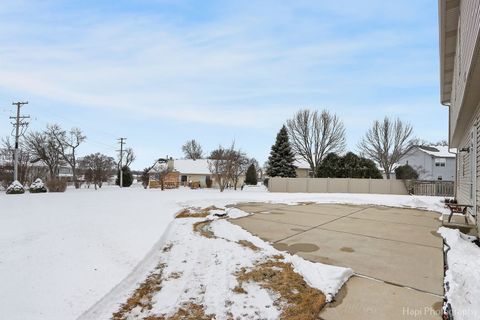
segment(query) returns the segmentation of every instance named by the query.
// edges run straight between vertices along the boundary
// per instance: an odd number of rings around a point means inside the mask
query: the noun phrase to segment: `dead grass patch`
[[[181,272],[174,272],[170,273],[170,274],[167,279],[178,279],[184,274]]]
[[[313,320],[318,319],[320,313],[326,302],[326,297],[320,290],[310,287],[305,281],[302,276],[295,272],[292,265],[284,262],[277,258],[273,258],[262,263],[248,271],[244,268],[236,274],[238,279],[240,288],[244,282],[254,282],[258,283],[264,288],[278,294],[279,298],[274,304],[282,308],[280,319],[297,320]],[[233,289],[238,293],[241,289]]]
[[[203,218],[208,216],[209,214],[209,212],[205,212],[201,211],[197,212],[193,211],[193,212],[189,209],[185,209],[181,211],[181,212],[177,214],[175,218]]]
[[[161,288],[162,277],[163,271],[166,265],[162,263],[157,266],[153,272],[149,274],[145,281],[141,283],[131,296],[129,297],[125,303],[121,305],[119,311],[118,311],[112,315],[112,320],[125,320],[128,318],[128,314],[134,309],[138,307],[143,311],[152,309],[152,299],[155,293],[159,291]]]
[[[259,248],[251,242],[247,240],[239,240],[237,243],[242,246],[248,248],[249,248],[254,251],[260,251],[260,248]]]
[[[210,215],[211,211],[216,210],[222,210],[222,209],[215,206],[211,206],[204,208],[200,208],[194,207],[186,208],[179,212],[176,216],[176,218],[202,218],[206,217]]]
[[[205,314],[204,306],[198,304],[190,303],[181,307],[174,315],[166,317],[167,316],[150,316],[143,319],[148,320],[209,320],[214,319],[214,315],[209,315]]]
[[[246,294],[247,292],[244,288],[239,285],[237,285],[232,291],[238,294]]]
[[[210,220],[206,220],[204,221],[200,221],[193,224],[193,229],[194,231],[199,233],[203,236],[211,239],[216,238],[213,232],[207,228],[208,226],[211,222]]]

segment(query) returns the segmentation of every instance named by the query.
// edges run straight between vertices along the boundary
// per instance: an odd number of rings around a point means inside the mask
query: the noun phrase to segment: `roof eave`
[[[450,47],[447,49],[447,37],[457,36],[458,30],[457,26],[458,22],[458,15],[454,14],[447,14],[447,11],[458,10],[459,3],[458,0],[438,0],[439,8],[439,44],[440,48],[439,53],[440,57],[440,100],[442,105],[449,105],[451,102],[451,96],[453,75],[454,61],[451,55],[455,53],[456,49],[456,40],[450,43]],[[450,30],[447,31],[447,25],[450,25]],[[446,60],[448,54],[451,59]],[[448,70],[449,76],[446,75],[446,70]],[[451,27],[452,25],[456,27],[453,29]]]

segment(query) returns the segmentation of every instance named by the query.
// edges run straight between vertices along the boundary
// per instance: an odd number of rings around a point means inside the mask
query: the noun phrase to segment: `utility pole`
[[[123,145],[125,144],[125,140],[128,138],[119,138],[120,150],[119,149],[120,155],[120,175],[119,182],[121,189],[123,186]]]
[[[28,124],[29,123],[23,120],[31,117],[27,116],[21,116],[20,114],[20,110],[22,106],[28,104],[28,100],[27,102],[15,102],[11,103],[17,107],[17,111],[16,116],[10,118],[10,119],[14,119],[16,121],[12,123],[15,129],[15,137],[14,160],[14,181],[18,180],[18,160],[19,142],[19,138],[22,133],[20,131],[20,127],[24,127],[26,128]],[[24,131],[23,128],[22,131]]]

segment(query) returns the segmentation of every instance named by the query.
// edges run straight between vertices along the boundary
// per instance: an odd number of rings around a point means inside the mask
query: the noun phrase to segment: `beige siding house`
[[[457,148],[456,193],[459,203],[473,205],[471,213],[474,217],[480,210],[480,161],[480,0],[439,0],[440,57],[441,95],[442,104],[449,107],[449,143],[451,148]]]
[[[299,178],[309,178],[313,177],[313,173],[310,167],[310,166],[305,160],[301,159],[297,159],[294,164],[296,167],[295,171],[296,173],[296,177]]]
[[[208,185],[208,180],[212,180],[211,185],[214,189],[218,187],[214,177],[210,171],[209,166],[209,159],[199,159],[195,160],[187,159],[169,159],[167,165],[170,171],[173,172],[178,173],[178,186],[189,186],[193,183],[197,183],[202,188],[206,188]],[[241,187],[245,180],[245,175],[241,175],[238,180],[237,184],[237,188]],[[156,179],[156,165],[150,171],[152,179]]]

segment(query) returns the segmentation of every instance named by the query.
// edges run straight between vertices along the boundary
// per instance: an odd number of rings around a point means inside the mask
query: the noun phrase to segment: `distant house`
[[[408,164],[418,172],[420,180],[437,180],[454,181],[455,179],[456,154],[449,152],[448,146],[415,146],[399,161],[397,165],[404,165]]]
[[[186,186],[190,183],[195,182],[199,182],[201,188],[207,187],[207,179],[212,179],[212,175],[209,169],[208,159],[199,159],[195,160],[187,159],[171,159],[168,164],[170,169],[174,171],[179,173],[179,181],[181,186]]]
[[[297,178],[312,178],[313,176],[313,172],[311,169],[310,165],[305,160],[301,159],[297,159],[294,163],[295,167],[296,165],[296,170],[295,168]]]
[[[173,172],[178,173],[178,181],[180,186],[184,186],[199,185],[202,189],[208,186],[207,180],[212,180],[212,187],[217,187],[214,177],[210,171],[208,159],[199,159],[195,160],[189,159],[169,159],[167,164],[170,171]],[[237,186],[238,188],[244,183],[245,177],[243,174],[239,179]],[[155,166],[151,169],[150,174],[151,178],[156,179],[155,174]]]

